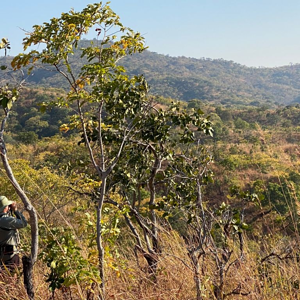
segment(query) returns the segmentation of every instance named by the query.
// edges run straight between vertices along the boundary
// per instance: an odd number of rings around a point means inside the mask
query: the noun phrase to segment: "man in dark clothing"
[[[16,202],[10,201],[4,196],[0,196],[0,265],[3,269],[3,264],[10,269],[14,269],[17,265],[18,266],[20,261],[17,247],[20,241],[19,236],[18,229],[23,228],[27,226],[27,222],[25,218],[22,213],[18,211]]]

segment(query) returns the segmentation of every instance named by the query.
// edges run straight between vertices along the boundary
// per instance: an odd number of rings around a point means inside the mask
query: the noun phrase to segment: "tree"
[[[124,73],[124,69],[116,63],[124,56],[144,50],[143,39],[139,33],[135,33],[121,24],[117,15],[106,5],[100,3],[87,6],[82,12],[76,12],[72,10],[68,13],[62,13],[60,18],[52,18],[50,22],[35,26],[29,36],[24,39],[24,50],[33,45],[44,44],[45,48],[41,51],[33,50],[26,54],[20,54],[13,60],[12,65],[15,69],[32,64],[28,70],[32,70],[36,62],[53,66],[69,83],[70,90],[65,99],[59,99],[56,104],[60,106],[72,106],[76,112],[69,127],[64,125],[64,131],[71,127],[79,129],[82,134],[82,141],[86,146],[94,170],[90,176],[97,177],[100,182],[100,186],[97,191],[97,245],[99,256],[99,271],[101,279],[101,299],[105,294],[104,253],[102,238],[102,210],[105,197],[107,193],[107,180],[118,163],[124,147],[137,126],[150,109],[145,97],[148,90],[146,81],[141,75],[130,78]],[[74,51],[78,47],[80,39],[94,26],[98,38],[82,49],[81,59],[85,62],[78,73],[73,69],[70,61]]]
[[[199,147],[197,139],[197,133],[202,132],[208,134],[212,133],[211,125],[210,121],[205,118],[203,113],[200,109],[191,111],[183,110],[178,103],[172,103],[169,107],[157,109],[153,107],[148,115],[144,118],[139,126],[140,129],[135,131],[134,139],[130,139],[123,151],[122,161],[114,172],[111,184],[113,186],[118,185],[117,191],[121,196],[117,198],[122,200],[117,203],[109,201],[123,208],[129,212],[125,214],[125,219],[135,238],[136,242],[135,249],[142,253],[148,264],[148,270],[155,282],[157,266],[161,252],[159,237],[160,220],[168,216],[167,212],[164,209],[169,206],[167,199],[169,188],[172,183],[181,174],[178,174],[179,169],[174,166],[176,160],[180,157],[186,157],[188,147],[189,148]],[[146,204],[141,208],[142,197],[141,191],[146,188],[149,193],[149,198]]]

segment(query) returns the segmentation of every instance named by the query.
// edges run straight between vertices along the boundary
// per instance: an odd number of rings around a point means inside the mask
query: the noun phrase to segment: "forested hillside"
[[[275,104],[288,104],[295,101],[300,94],[300,86],[299,82],[300,76],[300,65],[289,66],[278,68],[250,68],[236,63],[232,61],[218,60],[214,60],[207,58],[198,59],[183,57],[172,57],[161,55],[147,51],[127,59],[122,63],[131,73],[144,74],[147,76],[149,83],[153,88],[152,93],[175,99],[187,101],[194,99],[199,99],[226,105],[248,105],[259,106],[259,103],[271,106]]]
[[[119,63],[125,67],[130,75],[144,74],[149,82],[151,94],[186,101],[197,99],[225,105],[249,105],[254,106],[267,105],[272,108],[275,105],[289,104],[300,101],[300,66],[299,64],[274,68],[252,68],[241,65],[231,61],[227,61],[220,59],[216,60],[205,58],[200,59],[183,57],[171,57],[155,53],[147,50],[142,53],[139,53],[123,58]],[[28,79],[29,83],[51,87],[66,87],[65,83],[60,76],[56,74],[54,69],[44,67],[36,70]],[[81,64],[85,62],[80,57],[80,51],[76,51],[74,55],[70,57],[70,61],[75,70],[79,70]],[[83,47],[91,43],[87,40],[83,40],[78,48]],[[6,60],[13,58],[1,58],[0,62]],[[99,43],[96,39],[93,44]]]
[[[289,106],[281,106],[276,108],[258,107],[228,107],[209,103],[205,101],[196,100],[192,100],[187,103],[181,100],[181,105],[191,110],[200,108],[210,115],[214,125],[214,135],[212,140],[218,141],[223,139],[228,142],[232,139],[229,134],[231,126],[237,130],[244,131],[252,142],[257,141],[254,133],[256,128],[262,128],[265,130],[270,130],[274,135],[281,128],[287,132],[282,138],[287,142],[291,141],[296,142],[297,138],[295,135],[300,124],[300,105],[296,104]],[[64,90],[55,88],[41,88],[24,88],[20,96],[19,102],[10,116],[10,126],[7,133],[10,133],[9,142],[13,143],[19,142],[31,144],[40,139],[57,135],[62,124],[67,123],[72,113],[72,109],[52,107],[40,113],[43,105],[54,101],[59,97],[64,96]],[[154,102],[165,107],[170,106],[172,102],[176,102],[177,99],[158,97],[150,97]]]

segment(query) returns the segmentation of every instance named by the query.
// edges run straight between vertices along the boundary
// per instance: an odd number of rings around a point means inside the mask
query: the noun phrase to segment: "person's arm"
[[[27,226],[27,222],[25,218],[22,213],[18,211],[16,202],[13,202],[10,206],[12,212],[15,214],[16,218],[7,218],[7,222],[11,229],[12,228],[17,229],[26,227]]]
[[[27,226],[27,222],[25,218],[21,212],[17,210],[17,211],[14,212],[15,216],[16,216],[16,220],[18,220],[19,221],[17,226],[22,226],[18,228],[22,228]]]
[[[0,220],[0,228],[11,230],[14,229],[18,229],[23,228],[27,226],[27,222],[25,218],[21,213],[17,211],[16,213],[15,211],[16,217],[10,216],[1,217]]]

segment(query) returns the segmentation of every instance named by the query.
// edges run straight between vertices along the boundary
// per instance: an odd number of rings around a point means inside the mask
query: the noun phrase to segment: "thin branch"
[[[133,224],[128,216],[128,215],[123,216],[125,217],[126,222],[130,228],[133,234],[136,239],[138,245],[142,248],[142,244],[141,239],[137,231],[137,230]]]
[[[89,154],[91,161],[101,179],[103,175],[105,178],[105,176],[103,173],[104,170],[100,168],[96,162],[88,137],[84,120],[83,114],[79,100],[77,100],[77,107],[80,119],[84,137],[85,142],[88,149]]]
[[[61,70],[58,66],[57,64],[53,64],[56,69],[62,76],[66,78],[73,90],[76,91],[76,86],[74,86],[71,80],[68,75]]]
[[[163,255],[173,257],[177,259],[183,263],[190,271],[194,272],[194,269],[187,264],[183,259],[175,255],[166,253]]]
[[[273,257],[277,258],[281,261],[286,259],[290,259],[294,257],[290,256],[290,252],[288,253],[284,256],[279,256],[281,255],[274,253],[276,252],[272,252],[266,256],[265,257],[261,259],[261,263],[265,262],[266,261],[270,258]]]
[[[239,283],[237,287],[230,292],[224,295],[224,299],[229,296],[234,295],[236,295],[247,296],[251,294],[251,291],[247,292],[241,292],[241,284]]]

